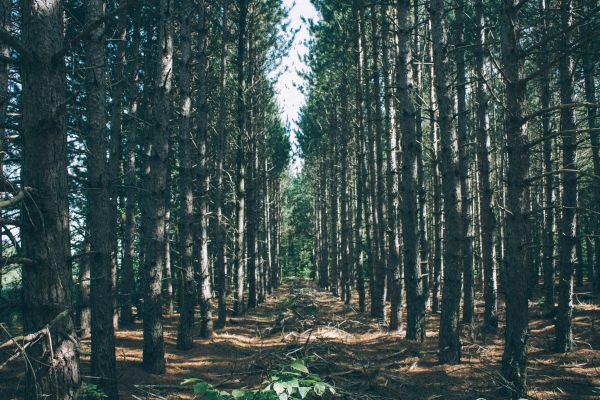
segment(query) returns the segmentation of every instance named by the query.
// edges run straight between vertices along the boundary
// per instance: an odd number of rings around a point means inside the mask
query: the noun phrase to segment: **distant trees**
[[[144,329],[143,367],[151,373],[163,373],[166,369],[162,319],[164,305],[180,312],[178,348],[190,349],[195,335],[211,336],[213,297],[219,314],[214,328],[223,328],[227,321],[227,296],[237,292],[236,313],[261,303],[281,280],[282,178],[290,159],[289,131],[279,118],[271,74],[279,56],[289,48],[289,37],[275,35],[286,14],[279,1],[240,0],[223,2],[191,0],[181,6],[167,0],[150,4],[135,1],[45,2],[20,0],[11,15],[11,1],[0,4],[2,57],[0,73],[2,129],[11,131],[18,141],[2,140],[2,189],[12,218],[3,218],[11,236],[3,236],[7,263],[22,262],[23,294],[23,325],[26,335],[49,327],[52,341],[37,340],[30,345],[25,398],[77,398],[80,386],[78,334],[92,337],[91,364],[95,382],[110,399],[118,399],[114,328],[118,324],[128,327],[141,317]],[[200,331],[195,333],[194,314],[200,305]],[[78,277],[77,296],[71,296],[73,275]]]
[[[395,330],[405,327],[407,339],[423,341],[427,334],[427,320],[440,311],[439,362],[461,362],[461,324],[483,323],[486,333],[505,328],[501,371],[511,398],[527,397],[528,302],[542,292],[546,317],[556,317],[556,351],[572,349],[573,285],[590,283],[596,292],[600,289],[600,158],[597,101],[600,11],[594,0],[472,2],[416,1],[313,1],[322,18],[312,25],[305,105],[296,132],[304,164],[300,176],[284,178],[290,159],[289,127],[280,119],[272,77],[279,58],[290,47],[290,36],[280,33],[287,13],[280,0],[199,0],[143,2],[133,0],[47,1],[0,1],[0,138],[2,265],[21,265],[23,331],[31,335],[49,329],[49,339],[30,343],[24,398],[78,398],[81,383],[77,337],[91,335],[91,365],[98,384],[110,399],[118,398],[114,329],[144,319],[143,367],[154,374],[166,371],[162,315],[164,306],[179,312],[177,347],[191,349],[195,335],[206,337],[227,325],[229,299],[237,316],[259,305],[280,283],[283,273],[311,272],[318,284]],[[484,295],[483,318],[474,312],[477,295]]]
[[[337,3],[316,1],[322,20],[312,26],[315,37],[310,58],[309,95],[300,120],[299,142],[306,163],[303,173],[312,178],[315,196],[323,200],[314,202],[319,217],[314,219],[320,256],[316,260],[320,286],[331,286],[340,262],[344,265],[345,244],[335,236],[325,234],[352,221],[354,256],[351,290],[355,291],[361,312],[369,303],[371,316],[385,319],[391,330],[403,324],[399,314],[404,286],[406,290],[406,337],[418,340],[425,338],[428,304],[434,314],[440,310],[439,361],[445,363],[459,363],[461,358],[461,323],[482,323],[485,331],[494,333],[500,322],[498,293],[503,293],[506,306],[505,348],[502,371],[512,398],[526,397],[528,301],[542,286],[538,281],[542,271],[547,316],[556,313],[558,351],[569,349],[574,275],[582,282],[585,268],[589,277],[597,277],[593,265],[599,265],[592,213],[597,184],[593,176],[597,151],[595,90],[598,83],[594,73],[598,58],[598,40],[582,40],[581,34],[598,26],[597,8],[586,2],[565,1],[533,3],[506,0],[499,8],[486,1],[458,2],[453,6],[433,0],[424,7],[420,2],[400,0],[390,3],[355,1]],[[340,208],[346,186],[355,187],[353,209]],[[473,302],[477,293],[483,294],[484,312],[480,322]],[[336,149],[342,139],[349,158],[339,162]],[[574,61],[577,46],[586,47],[581,65]],[[560,282],[556,282],[555,249],[559,249],[556,267],[560,266]],[[352,94],[346,102],[347,81],[353,82]],[[555,289],[558,285],[558,307],[555,311]],[[344,301],[353,301],[344,289]],[[365,295],[364,280],[369,284]]]

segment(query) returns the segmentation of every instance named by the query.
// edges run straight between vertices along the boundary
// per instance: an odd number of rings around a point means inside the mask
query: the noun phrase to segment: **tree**
[[[177,347],[184,350],[193,347],[193,332],[195,308],[197,301],[197,294],[193,248],[194,240],[193,235],[194,231],[193,226],[194,221],[193,196],[193,135],[191,127],[192,101],[191,92],[192,66],[191,49],[192,51],[191,33],[193,13],[191,0],[187,0],[182,5],[180,13],[180,31],[181,65],[179,75],[179,80],[181,100],[181,116],[179,126],[179,156],[180,164],[179,169],[180,201],[179,224],[180,256],[181,279],[182,285],[180,302],[181,306],[177,343]]]
[[[88,203],[87,208],[87,220],[90,244],[90,282],[92,358],[92,373],[100,378],[99,385],[110,400],[118,398],[116,375],[115,344],[113,317],[113,273],[115,257],[113,253],[113,233],[115,228],[110,222],[115,215],[111,208],[116,205],[110,201],[111,187],[110,173],[107,157],[108,151],[106,105],[106,56],[104,29],[103,23],[89,35],[85,42],[87,71],[86,69],[87,129],[85,136],[88,151],[87,160],[88,185],[87,190]],[[106,5],[103,0],[87,1],[86,8],[87,25],[90,25],[104,15]]]
[[[459,363],[461,356],[461,348],[458,319],[460,303],[462,261],[461,252],[461,244],[464,239],[462,227],[463,222],[460,217],[460,202],[461,184],[459,180],[458,151],[458,141],[456,129],[452,123],[453,103],[450,93],[450,79],[448,55],[448,43],[444,15],[443,0],[432,0],[430,7],[433,54],[435,93],[439,111],[439,122],[441,150],[440,154],[442,179],[442,190],[444,201],[444,264],[443,279],[442,312],[440,324],[439,359],[440,363]]]
[[[571,36],[570,32],[572,24],[572,0],[562,0],[560,8],[560,28],[563,33],[563,37],[559,44],[562,55],[558,63],[560,100],[562,105],[568,105],[560,110],[560,127],[562,142],[562,211],[559,240],[560,273],[556,327],[556,349],[560,352],[567,352],[573,347],[572,328],[573,286],[574,263],[578,262],[576,252],[577,230],[577,167],[576,162],[577,142],[573,108],[569,106],[573,103],[573,60],[568,53],[571,46]]]
[[[397,63],[396,82],[399,107],[397,116],[402,145],[402,177],[401,184],[402,200],[401,215],[402,219],[403,257],[406,287],[407,315],[406,337],[409,339],[423,341],[425,337],[425,310],[426,294],[418,258],[419,243],[418,238],[417,203],[417,155],[415,105],[410,91],[413,86],[411,69],[409,63],[411,59],[411,29],[412,23],[410,1],[406,0],[400,0],[397,4],[397,8],[399,28],[399,49]]]
[[[526,184],[525,179],[529,165],[529,157],[527,143],[527,128],[523,118],[526,88],[526,81],[523,77],[523,61],[519,42],[521,29],[521,20],[518,14],[520,5],[514,0],[504,0],[501,17],[501,48],[503,75],[505,85],[505,108],[504,127],[506,134],[508,158],[507,183],[507,207],[511,212],[505,215],[506,230],[512,234],[505,236],[506,248],[505,271],[506,275],[505,292],[511,294],[506,297],[506,322],[504,351],[502,359],[502,375],[511,384],[510,391],[511,398],[522,398],[527,396],[527,372],[528,310],[527,279],[523,279],[529,269],[524,260],[527,223],[527,205],[525,201]]]
[[[142,202],[143,213],[142,230],[144,237],[144,261],[143,270],[144,292],[143,318],[144,326],[143,365],[147,371],[154,373],[165,373],[165,367],[161,293],[164,262],[164,248],[166,221],[166,195],[168,174],[170,99],[172,84],[173,44],[171,18],[173,4],[167,0],[161,0],[159,6],[159,32],[157,44],[155,74],[153,78],[154,94],[151,114],[152,124],[148,126],[149,149],[150,157],[147,162],[143,185],[146,194]]]
[[[63,399],[74,399],[78,397],[80,382],[79,360],[73,320],[69,308],[71,304],[71,278],[69,218],[67,198],[67,148],[64,109],[66,101],[65,80],[63,73],[64,59],[54,56],[62,51],[65,45],[62,8],[60,3],[53,3],[37,0],[29,0],[22,3],[22,21],[23,43],[14,39],[12,47],[19,52],[22,61],[22,117],[21,128],[23,136],[22,189],[29,193],[24,198],[22,210],[21,247],[22,255],[32,261],[23,264],[22,272],[23,290],[23,330],[28,333],[40,330],[48,324],[52,324],[50,340],[37,341],[30,346],[28,353],[32,362],[26,373],[25,398],[33,400],[46,395]]]

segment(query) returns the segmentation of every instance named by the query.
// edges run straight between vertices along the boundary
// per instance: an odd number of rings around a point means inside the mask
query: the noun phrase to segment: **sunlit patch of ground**
[[[502,328],[495,334],[484,334],[477,324],[462,327],[463,339],[463,361],[460,365],[442,366],[437,364],[437,331],[440,317],[429,315],[427,321],[428,333],[424,344],[404,340],[404,331],[388,332],[384,326],[357,312],[356,297],[353,305],[346,305],[328,293],[320,290],[310,281],[296,280],[287,283],[257,309],[245,316],[231,318],[226,328],[216,333],[209,339],[195,339],[194,348],[188,351],[176,350],[178,315],[165,317],[165,338],[167,357],[167,374],[151,375],[141,369],[142,334],[140,322],[132,329],[119,331],[117,335],[117,358],[122,399],[185,399],[191,396],[179,386],[183,379],[193,377],[200,378],[222,388],[256,387],[281,361],[311,355],[316,358],[309,368],[337,386],[344,399],[505,399],[500,389],[504,385],[499,372],[503,346]],[[593,388],[600,387],[600,309],[598,299],[585,294],[576,297],[573,323],[576,348],[568,354],[557,354],[552,351],[554,332],[552,321],[542,319],[542,311],[537,303],[532,303],[529,350],[529,375],[530,395],[532,399],[599,399]],[[0,374],[0,399],[14,396],[14,385],[22,376],[22,365],[11,365]],[[476,321],[480,321],[483,304],[478,300],[476,310]],[[89,374],[89,359],[84,355],[84,376]]]

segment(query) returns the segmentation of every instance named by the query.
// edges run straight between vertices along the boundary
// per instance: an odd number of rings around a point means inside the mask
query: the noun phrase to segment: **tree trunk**
[[[495,220],[492,201],[493,192],[490,175],[490,162],[491,142],[489,134],[488,98],[485,92],[486,78],[485,70],[486,60],[486,35],[485,20],[483,10],[484,6],[482,0],[477,0],[475,4],[475,21],[478,25],[475,37],[475,68],[477,77],[476,96],[477,107],[476,112],[476,128],[478,167],[479,177],[478,181],[479,189],[480,226],[481,236],[481,260],[484,279],[483,291],[485,307],[484,312],[484,328],[494,330],[498,328],[497,291],[497,277],[494,242]]]
[[[397,226],[398,191],[398,142],[396,122],[393,117],[394,112],[401,112],[398,108],[394,111],[393,104],[391,79],[390,50],[390,26],[388,18],[388,7],[384,6],[382,14],[382,45],[384,92],[385,125],[383,130],[387,133],[386,144],[386,202],[387,218],[386,233],[385,237],[387,246],[387,269],[390,297],[390,309],[389,330],[398,330],[401,322],[402,267],[399,258],[399,242]]]
[[[463,239],[461,245],[462,271],[464,275],[463,288],[463,322],[471,323],[473,319],[474,307],[474,297],[472,237],[469,233],[471,218],[469,210],[469,192],[467,183],[469,170],[467,148],[468,139],[467,134],[468,112],[466,102],[467,83],[465,69],[465,57],[464,0],[458,0],[455,15],[456,44],[455,51],[457,81],[456,85],[457,99],[457,128],[458,150],[458,166],[461,192],[460,193],[461,222],[462,230],[461,235]]]
[[[504,0],[501,21],[501,51],[506,104],[504,127],[506,133],[508,157],[507,184],[507,203],[505,207],[511,211],[505,215],[505,230],[511,233],[504,238],[506,244],[505,267],[506,281],[504,289],[506,293],[506,323],[504,352],[502,360],[502,374],[510,385],[510,397],[516,399],[527,397],[527,374],[528,310],[527,283],[526,279],[528,268],[524,261],[526,250],[525,245],[527,225],[525,194],[527,185],[525,179],[528,172],[529,160],[527,145],[527,128],[523,121],[523,111],[525,104],[526,83],[523,79],[523,62],[519,45],[519,33],[518,2],[514,0]]]
[[[573,107],[561,108],[560,117],[560,126],[562,141],[562,206],[562,216],[560,225],[559,250],[560,273],[556,327],[556,351],[561,352],[571,351],[573,345],[572,328],[573,292],[573,278],[574,268],[577,261],[576,246],[577,224],[577,166],[576,161],[577,143]],[[562,104],[571,104],[573,100],[573,61],[569,53],[571,49],[571,37],[569,33],[565,33],[559,42],[562,55],[558,64],[560,100]],[[561,30],[568,32],[572,24],[572,0],[565,0],[561,2],[560,10]]]
[[[354,259],[354,269],[356,276],[356,283],[358,295],[359,311],[364,313],[366,304],[365,294],[363,256],[364,257],[362,233],[363,217],[363,203],[364,177],[365,173],[364,168],[364,131],[363,108],[362,73],[363,71],[361,57],[362,50],[361,41],[361,25],[359,22],[359,14],[360,0],[353,0],[352,8],[353,18],[353,41],[355,76],[355,105],[356,123],[354,132],[356,160],[357,165],[356,170],[356,207],[354,231],[355,250]]]
[[[117,285],[118,279],[119,215],[118,207],[119,203],[119,198],[122,194],[123,182],[122,144],[123,120],[123,98],[126,86],[125,70],[127,41],[127,15],[120,15],[118,19],[116,28],[117,34],[116,61],[113,67],[113,75],[111,113],[111,126],[109,148],[109,165],[108,165],[110,181],[111,242],[113,303],[113,322],[114,330],[118,329],[119,319],[119,306]]]
[[[374,271],[375,279],[376,293],[381,292],[382,300],[380,316],[385,319],[386,280],[387,274],[386,268],[387,260],[385,256],[385,237],[386,217],[384,208],[385,192],[385,177],[383,173],[383,133],[381,99],[381,81],[379,65],[380,59],[380,48],[378,27],[379,23],[378,16],[378,10],[375,3],[371,3],[371,44],[373,91],[372,89],[372,105],[375,111],[374,116],[374,128],[372,140],[374,139],[375,151],[375,169],[372,183],[375,190],[372,202],[374,224],[373,231],[376,246],[375,251],[376,262]],[[367,103],[370,108],[371,103]]]
[[[447,51],[448,42],[444,20],[444,4],[442,0],[432,0],[430,11],[432,22],[433,60],[435,75],[434,83],[439,112],[439,120],[441,153],[442,190],[444,197],[444,258],[442,312],[440,323],[439,358],[440,363],[459,363],[461,356],[461,348],[459,324],[459,312],[460,304],[462,263],[461,252],[461,244],[464,239],[459,198],[461,187],[459,179],[458,160],[458,143],[456,130],[452,123],[453,103],[450,91],[450,75]]]
[[[153,124],[149,126],[150,156],[143,181],[146,194],[143,201],[144,215],[145,219],[142,223],[145,247],[143,267],[144,285],[143,325],[144,331],[143,356],[143,366],[146,371],[161,374],[165,372],[165,367],[161,293],[162,285],[162,273],[164,265],[164,246],[166,222],[166,198],[165,193],[167,189],[169,144],[170,96],[172,86],[173,46],[171,12],[171,1],[161,0],[159,6],[158,60],[154,80],[154,95],[152,109],[152,118]]]
[[[198,69],[197,73],[198,95],[198,136],[199,158],[199,179],[201,187],[201,192],[199,196],[200,230],[200,252],[199,256],[200,266],[200,291],[199,295],[200,311],[200,336],[206,338],[212,335],[212,291],[209,252],[209,240],[208,236],[210,177],[208,167],[208,153],[207,148],[209,140],[208,124],[207,85],[207,34],[206,7],[204,0],[200,0],[195,4],[199,12],[198,21],[199,26],[198,45]]]
[[[227,134],[226,125],[227,111],[226,106],[227,96],[226,92],[227,74],[227,36],[228,32],[227,23],[228,1],[223,7],[221,34],[219,85],[219,109],[218,114],[216,148],[217,159],[216,184],[215,189],[216,225],[215,229],[216,233],[215,246],[216,250],[214,271],[215,277],[215,290],[218,304],[217,319],[215,323],[215,329],[220,329],[225,326],[227,315],[226,299],[227,295],[225,261],[226,231],[223,208],[224,176],[224,161],[226,157],[226,152]]]
[[[195,308],[197,300],[194,260],[194,240],[193,179],[194,175],[193,164],[193,141],[191,123],[192,100],[191,95],[192,66],[191,49],[191,21],[193,17],[192,0],[185,0],[181,5],[180,28],[181,68],[179,74],[181,105],[181,114],[179,126],[179,183],[180,187],[179,200],[179,241],[181,281],[180,310],[180,315],[177,340],[177,348],[183,350],[193,348],[193,331]]]
[[[594,209],[595,213],[591,216],[593,229],[591,233],[594,237],[595,256],[595,260],[588,260],[590,270],[594,270],[594,286],[597,292],[600,292],[600,178],[600,137],[600,133],[597,127],[597,107],[589,107],[587,111],[587,122],[590,133],[590,141],[593,165],[593,169],[595,178],[592,184],[592,189]],[[585,100],[591,104],[597,104],[595,78],[596,74],[595,61],[593,52],[591,48],[582,52],[582,64],[584,76]],[[593,36],[591,24],[584,24],[582,29],[585,40]],[[597,4],[592,0],[583,0],[584,4],[584,14],[586,14]]]
[[[406,339],[423,341],[425,337],[425,307],[426,297],[418,257],[417,184],[416,123],[414,102],[410,91],[413,86],[411,68],[409,63],[412,58],[411,51],[411,30],[413,22],[411,17],[410,0],[398,0],[397,6],[399,33],[399,49],[397,63],[396,82],[399,107],[397,117],[399,129],[402,133],[401,141],[402,155],[402,174],[401,185],[402,205],[401,210],[403,247],[403,257],[406,291],[407,317]]]
[[[79,282],[77,308],[76,323],[80,338],[89,338],[91,335],[91,320],[90,297],[90,257],[85,254],[90,252],[90,248],[89,241],[86,240],[83,245],[81,251],[84,255],[79,260]]]
[[[115,342],[113,319],[113,270],[114,266],[112,233],[114,227],[110,220],[116,215],[111,209],[109,168],[106,155],[108,151],[106,105],[105,95],[107,78],[105,65],[104,26],[102,25],[93,31],[86,41],[86,80],[87,96],[86,113],[88,126],[85,139],[88,152],[87,157],[87,223],[90,241],[90,265],[91,343],[92,353],[91,357],[92,375],[99,377],[98,385],[111,400],[118,398],[116,375]],[[104,16],[106,6],[103,0],[91,0],[86,3],[86,18],[89,24]]]
[[[330,160],[329,170],[331,175],[329,180],[330,186],[330,199],[330,220],[329,224],[330,232],[330,274],[329,281],[331,294],[338,296],[339,267],[338,258],[338,222],[339,218],[338,213],[338,162],[339,158],[338,154],[337,131],[337,120],[334,109],[332,110],[329,130],[331,137],[329,156]]]
[[[131,326],[134,322],[132,310],[132,306],[137,303],[134,269],[136,221],[136,203],[137,185],[136,162],[136,148],[138,140],[138,129],[137,118],[140,94],[138,85],[140,80],[138,55],[140,46],[140,14],[135,12],[133,18],[132,43],[128,58],[133,59],[130,74],[130,81],[127,88],[130,101],[129,112],[131,119],[128,125],[128,132],[126,153],[125,182],[125,214],[123,224],[123,236],[122,240],[123,252],[121,266],[121,281],[120,285],[122,300],[120,316],[121,326]]]
[[[238,28],[237,67],[237,126],[238,130],[237,135],[236,178],[236,202],[237,232],[236,249],[234,261],[235,281],[234,304],[234,314],[237,315],[244,313],[244,307],[245,269],[244,270],[245,250],[245,199],[246,195],[245,190],[244,139],[246,133],[245,70],[244,64],[246,49],[246,31],[248,7],[248,0],[238,0],[239,15]]]
[[[340,295],[345,304],[350,304],[351,300],[350,260],[351,256],[349,249],[351,238],[351,223],[349,222],[348,189],[347,181],[348,165],[348,145],[343,135],[350,130],[348,106],[348,96],[349,88],[346,74],[343,75],[340,91],[341,122],[340,123],[340,135],[343,139],[339,141],[340,151],[340,167],[339,171],[340,179],[340,239],[341,261],[340,269],[341,271],[341,281],[340,283],[341,291]]]
[[[23,186],[34,188],[24,201],[21,215],[24,223],[21,229],[22,255],[34,261],[22,265],[23,303],[23,328],[26,333],[38,331],[59,316],[59,320],[53,327],[50,339],[37,341],[28,348],[30,364],[25,376],[25,399],[30,400],[46,397],[64,400],[78,398],[80,383],[80,374],[75,329],[70,310],[71,305],[72,269],[69,260],[70,253],[67,172],[67,142],[64,112],[56,112],[64,107],[66,99],[63,58],[55,59],[54,55],[64,47],[63,9],[60,3],[37,0],[22,1],[22,37],[24,45],[31,55],[21,54],[22,108],[23,161],[21,175]]]

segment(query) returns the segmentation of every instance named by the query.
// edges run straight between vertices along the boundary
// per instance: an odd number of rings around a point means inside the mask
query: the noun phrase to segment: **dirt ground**
[[[165,317],[165,338],[167,357],[167,374],[153,375],[144,372],[141,367],[142,329],[140,323],[133,330],[119,330],[117,337],[117,357],[120,391],[123,399],[188,399],[191,395],[179,385],[185,378],[199,378],[225,389],[252,387],[260,383],[269,371],[282,362],[306,356],[315,356],[308,368],[335,386],[343,399],[502,399],[502,377],[498,374],[502,352],[502,329],[496,334],[483,334],[476,325],[463,327],[463,363],[451,366],[437,365],[437,327],[439,319],[436,315],[428,317],[428,334],[424,344],[404,340],[404,331],[390,333],[381,325],[326,292],[321,291],[311,281],[295,280],[286,283],[258,309],[241,318],[231,318],[227,327],[207,339],[195,339],[193,350],[181,351],[175,348],[178,316]],[[567,354],[552,353],[553,321],[541,319],[541,311],[536,303],[532,303],[529,348],[529,393],[531,399],[600,399],[600,306],[588,293],[579,293],[575,298],[574,324],[575,350]],[[12,365],[0,371],[0,399],[18,398],[17,384],[23,377],[22,368]],[[89,360],[84,356],[84,376],[89,374]],[[478,302],[476,321],[479,317],[484,305]]]

